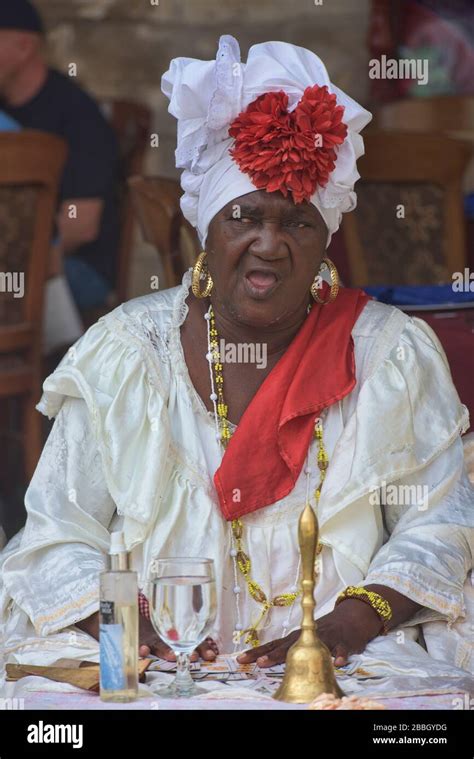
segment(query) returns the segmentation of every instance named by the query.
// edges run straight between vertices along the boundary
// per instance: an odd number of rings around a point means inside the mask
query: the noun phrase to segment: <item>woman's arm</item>
[[[421,606],[410,619],[413,624],[438,619],[454,621],[463,614],[463,588],[466,577],[473,564],[474,524],[474,489],[468,478],[464,462],[464,449],[459,436],[449,447],[431,462],[417,472],[391,484],[389,503],[382,505],[390,537],[373,557],[364,581],[364,586],[379,585],[397,592]]]
[[[108,491],[103,475],[101,461],[90,425],[85,400],[67,397],[59,412],[25,496],[27,519],[19,548],[5,560],[3,567],[3,579],[7,593],[29,616],[38,635],[48,635],[88,617],[99,609],[99,574],[105,567],[110,538],[109,527],[116,510],[115,504]]]
[[[333,611],[317,620],[318,635],[335,658],[335,666],[340,667],[346,664],[351,653],[362,653],[369,642],[380,634],[382,623],[379,616],[370,605],[357,599],[348,598],[336,606]],[[241,663],[257,662],[260,667],[268,667],[284,662],[289,648],[299,638],[300,629],[292,631],[288,636],[247,651],[238,657]],[[377,592],[389,602],[392,608],[393,618],[386,626],[390,629],[410,619],[421,606],[389,587],[374,584],[364,585],[367,589]]]
[[[373,558],[362,586],[378,593],[390,603],[393,615],[387,626],[390,630],[404,623],[414,624],[435,619],[457,619],[463,612],[463,587],[467,573],[472,566],[474,530],[474,490],[467,476],[464,465],[462,440],[458,438],[434,460],[414,474],[393,484],[399,489],[391,492],[391,505],[383,506],[389,531],[389,537]],[[361,653],[370,641],[380,634],[382,625],[378,614],[366,603],[357,599],[344,599],[333,611],[317,620],[319,635],[334,656],[336,666],[343,666],[351,653]],[[287,650],[298,638],[300,631],[296,629],[286,637],[248,651],[238,659],[243,663],[258,661],[259,666],[271,666],[285,661]],[[420,493],[426,497],[419,499]]]
[[[176,660],[176,656],[172,649],[157,635],[150,621],[140,615],[139,618],[139,655],[145,657],[151,654],[170,661]],[[204,660],[214,660],[219,652],[217,645],[211,638],[207,638],[204,642],[200,644],[191,656],[191,661],[197,661],[200,655]],[[96,612],[87,618],[76,623],[76,626],[99,641],[99,612]]]
[[[389,602],[392,612],[392,618],[386,623],[389,630],[407,621],[413,617],[416,612],[423,608],[420,604],[387,586],[376,584],[368,584],[364,583],[363,587],[370,591],[376,592]],[[372,610],[375,616],[380,619],[374,610]],[[348,598],[345,602],[346,604],[349,600]],[[359,603],[365,603],[360,601]]]
[[[99,610],[88,617],[82,620],[76,621],[76,626],[93,637],[97,640],[99,640]]]

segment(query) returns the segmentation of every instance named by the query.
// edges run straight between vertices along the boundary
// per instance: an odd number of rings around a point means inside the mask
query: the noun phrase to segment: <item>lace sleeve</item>
[[[384,486],[380,494],[387,527],[390,536],[374,557],[369,568],[364,584],[377,583],[391,587],[422,605],[422,609],[414,616],[411,624],[442,618],[451,624],[465,613],[463,591],[466,576],[472,567],[474,546],[474,490],[464,467],[462,441],[459,437],[452,445],[422,470]]]
[[[105,557],[109,543],[109,526],[116,509],[105,483],[100,455],[94,439],[86,404],[82,399],[68,397],[64,402],[58,414],[25,497],[27,519],[19,546],[4,562],[3,577],[5,587],[10,596],[29,616],[38,634],[47,635],[85,618],[99,608],[98,573],[105,568]]]

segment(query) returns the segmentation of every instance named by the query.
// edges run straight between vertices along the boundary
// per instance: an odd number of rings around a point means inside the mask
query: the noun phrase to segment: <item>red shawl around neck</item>
[[[315,420],[324,409],[350,393],[356,384],[354,350],[351,332],[358,317],[370,298],[361,290],[341,287],[335,301],[324,306],[315,303],[301,328],[282,357],[265,379],[245,411],[228,445],[214,479],[222,512],[226,520],[232,520],[280,500],[291,492],[302,469],[313,434]],[[329,288],[321,292],[325,298]]]

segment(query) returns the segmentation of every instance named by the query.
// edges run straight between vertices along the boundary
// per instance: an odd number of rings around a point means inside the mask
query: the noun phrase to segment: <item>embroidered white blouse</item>
[[[0,612],[7,660],[49,663],[62,656],[93,656],[97,643],[73,625],[98,610],[99,572],[104,568],[110,531],[122,527],[142,588],[150,560],[156,556],[205,556],[215,559],[219,609],[213,634],[223,652],[247,648],[242,642],[235,646],[236,600],[230,528],[220,511],[212,478],[222,455],[213,420],[191,383],[180,340],[180,326],[186,318],[190,271],[178,287],[131,300],[98,321],[77,341],[45,384],[38,410],[56,419],[25,497],[28,518],[25,526],[1,552]],[[474,490],[467,477],[460,434],[468,428],[468,413],[455,391],[444,352],[429,325],[390,306],[370,301],[353,327],[357,380],[353,391],[323,415],[324,439],[330,462],[318,509],[321,542],[316,617],[332,611],[337,594],[349,584],[380,583],[394,588],[424,606],[407,625],[442,625],[430,651],[415,643],[420,671],[448,666],[470,671],[473,641],[468,638],[467,601],[471,604],[470,571],[472,567],[474,523]],[[269,598],[289,591],[297,579],[298,559],[297,522],[306,497],[306,476],[303,471],[291,495],[244,518],[244,546],[252,561],[252,574]],[[259,637],[264,643],[300,626],[301,611],[298,600],[292,608],[271,608]],[[393,668],[400,659],[400,646],[390,647],[392,633],[369,643],[372,659]],[[261,608],[249,595],[241,576],[240,611],[244,628],[257,619]],[[315,444],[309,449],[310,493],[318,483]],[[449,656],[438,644],[445,633],[450,641]]]

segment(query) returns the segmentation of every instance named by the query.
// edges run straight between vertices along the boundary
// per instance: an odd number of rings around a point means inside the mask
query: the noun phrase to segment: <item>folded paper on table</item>
[[[57,664],[61,663],[64,666],[46,666],[11,664],[6,664],[7,681],[15,681],[27,676],[34,675],[43,677],[58,682],[68,683],[88,691],[99,692],[100,688],[100,668],[97,663],[84,660],[83,661],[62,659]],[[139,682],[145,682],[145,672],[151,663],[151,659],[140,659],[138,668]]]

